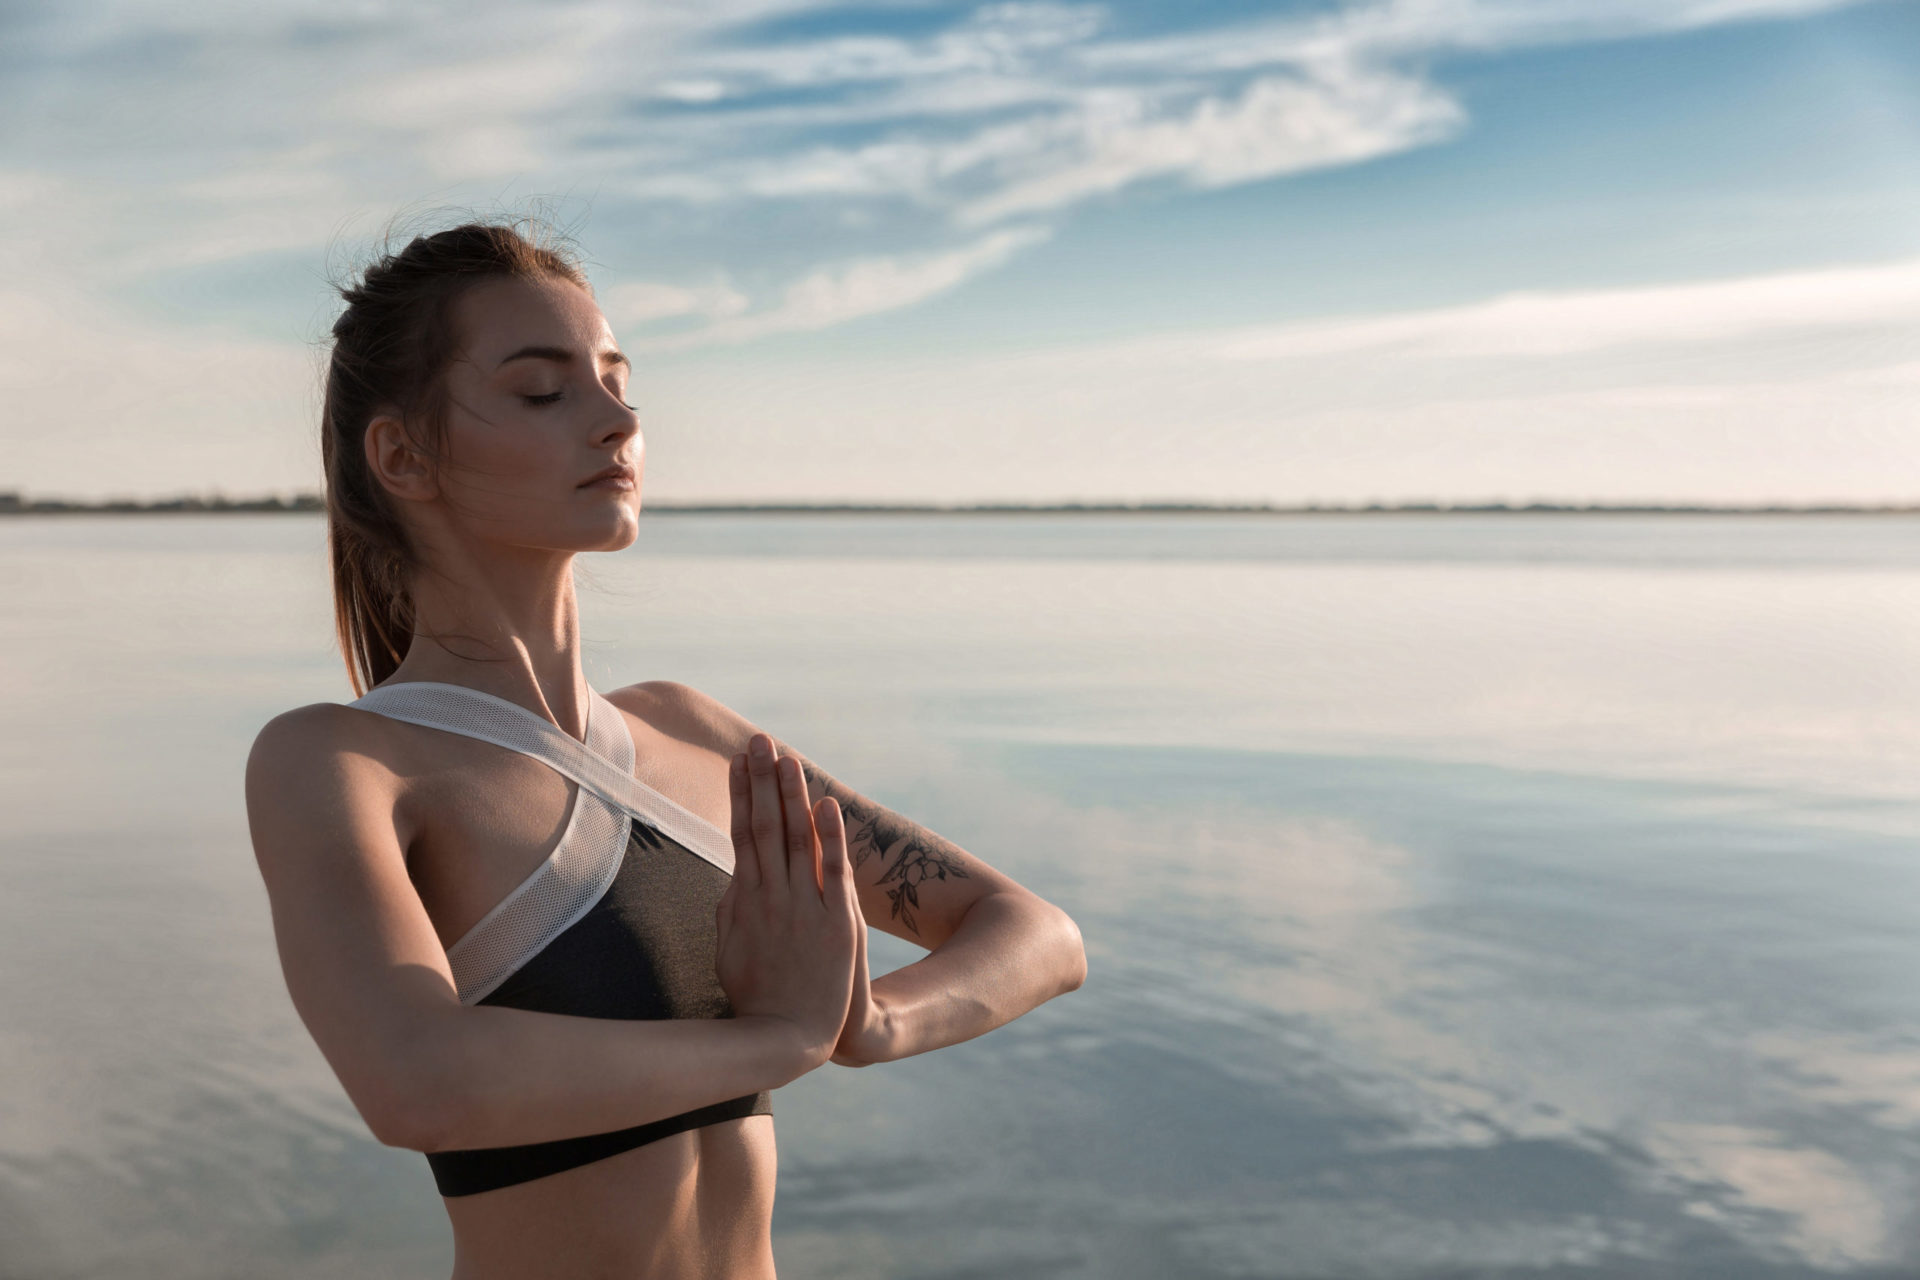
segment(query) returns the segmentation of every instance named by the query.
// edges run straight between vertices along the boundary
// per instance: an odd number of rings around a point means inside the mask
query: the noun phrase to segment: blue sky
[[[664,4],[0,5],[0,386],[0,487],[76,497],[316,489],[318,344],[334,310],[325,279],[362,257],[392,217],[430,228],[460,211],[550,210],[573,231],[635,370],[649,450],[647,494],[655,499],[1913,501],[1920,496],[1920,6],[1906,0],[1330,0],[1315,3],[891,4],[849,6],[729,0]]]

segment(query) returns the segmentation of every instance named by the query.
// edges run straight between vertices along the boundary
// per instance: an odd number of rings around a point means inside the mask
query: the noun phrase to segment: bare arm
[[[364,713],[322,703],[281,715],[261,730],[247,764],[246,791],[253,846],[269,898],[283,972],[295,1008],[376,1138],[387,1144],[424,1151],[523,1144],[624,1128],[787,1083],[823,1061],[832,1043],[812,1044],[787,1018],[746,1016],[725,1020],[631,1021],[587,1018],[460,1003],[443,949],[407,874],[403,839],[397,823],[398,778],[385,760],[380,733],[353,720]]]
[[[802,755],[801,762],[811,795],[835,797],[843,811],[858,893],[866,916],[887,932],[930,948],[928,956],[869,982],[877,1025],[863,1053],[836,1057],[849,1065],[907,1057],[979,1036],[1018,1017],[1050,999],[1081,987],[1087,971],[1080,931],[1067,913],[1024,888],[954,843],[845,785]],[[782,754],[800,754],[783,745]]]
[[[1083,983],[1087,964],[1080,932],[1069,915],[954,843],[854,790],[784,743],[775,742],[781,755],[800,758],[811,804],[832,796],[842,811],[857,897],[865,919],[873,926],[930,950],[930,955],[869,982],[873,1021],[865,1031],[843,1040],[834,1060],[850,1066],[908,1056],[978,1036]],[[611,695],[669,733],[726,755],[742,750],[759,728],[713,698],[676,682],[657,681],[631,686]],[[848,1022],[853,1027],[861,997],[856,983],[855,1010]]]

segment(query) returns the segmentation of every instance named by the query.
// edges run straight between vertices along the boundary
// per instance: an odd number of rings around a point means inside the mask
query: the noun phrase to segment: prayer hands
[[[779,758],[771,736],[760,732],[732,762],[730,777],[735,873],[717,908],[716,974],[737,1016],[770,1016],[793,1024],[811,1068],[848,1049],[864,1046],[864,1031],[848,1040],[857,969],[863,1029],[874,1013],[865,971],[865,929],[852,883],[843,819],[837,801],[826,796],[809,810],[805,781],[797,758]]]

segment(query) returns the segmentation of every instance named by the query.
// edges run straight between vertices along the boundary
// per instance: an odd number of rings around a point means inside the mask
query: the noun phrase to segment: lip
[[[634,488],[635,474],[634,468],[627,464],[616,464],[592,475],[578,487],[598,487],[618,489],[630,489]]]

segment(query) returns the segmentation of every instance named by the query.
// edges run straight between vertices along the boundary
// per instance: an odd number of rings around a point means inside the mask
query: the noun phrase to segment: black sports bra
[[[526,708],[467,687],[427,681],[377,686],[349,706],[485,740],[538,758],[579,784],[566,828],[550,857],[446,951],[462,1001],[587,1017],[634,1019],[731,1017],[733,1012],[715,974],[716,908],[733,872],[730,836],[633,777],[634,743],[617,708],[590,689],[585,745]],[[429,1152],[426,1157],[442,1196],[475,1194],[561,1172],[693,1128],[751,1115],[771,1115],[770,1095],[764,1091],[634,1127],[572,1138],[507,1147]]]

